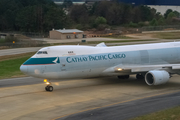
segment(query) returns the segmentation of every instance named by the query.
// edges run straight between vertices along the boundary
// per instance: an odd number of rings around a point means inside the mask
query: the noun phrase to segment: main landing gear
[[[120,76],[116,76],[120,79],[128,79],[129,77],[129,75],[124,75]]]
[[[137,74],[136,77],[136,79],[141,80],[143,80],[145,75],[141,74]]]
[[[53,91],[53,87],[51,83],[51,82],[46,79],[44,79],[44,81],[47,86],[45,88],[46,91],[52,92]]]
[[[146,74],[140,73],[136,75],[136,79],[141,80],[143,80],[145,75]],[[116,76],[120,79],[128,79],[129,77],[129,75],[122,75],[120,76]]]

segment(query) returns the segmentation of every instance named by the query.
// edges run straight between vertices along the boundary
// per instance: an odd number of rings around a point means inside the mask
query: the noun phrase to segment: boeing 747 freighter
[[[145,78],[145,82],[149,85],[158,85],[166,83],[170,78],[172,74],[180,74],[180,42],[171,42],[167,43],[142,44],[135,45],[131,45],[119,46],[107,47],[103,42],[94,47],[92,46],[70,45],[58,46],[54,46],[46,47],[41,49],[34,55],[21,65],[20,70],[24,73],[30,76],[46,79],[44,80],[47,84],[46,88],[45,86],[46,91],[53,91],[53,87],[49,80],[53,79],[57,79],[59,80],[67,78],[85,78],[107,76],[118,76],[118,78],[122,79],[126,78],[127,80],[131,74],[136,74],[136,79],[141,79]]]

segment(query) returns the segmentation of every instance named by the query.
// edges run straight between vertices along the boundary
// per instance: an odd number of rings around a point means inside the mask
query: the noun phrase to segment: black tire
[[[129,77],[129,75],[124,75],[122,76],[117,76],[119,80],[120,79],[128,79]]]
[[[118,76],[117,75],[118,79],[123,79],[122,76]]]
[[[47,91],[49,91],[48,87],[50,86],[46,86],[45,89]]]
[[[48,89],[49,92],[52,92],[53,90],[53,86],[49,86]]]
[[[129,79],[129,75],[125,75],[125,79]]]

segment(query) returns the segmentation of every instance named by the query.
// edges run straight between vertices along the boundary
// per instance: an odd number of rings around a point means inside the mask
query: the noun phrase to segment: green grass
[[[0,38],[0,43],[5,43],[5,39]]]
[[[147,115],[146,115],[132,119],[130,120],[180,120],[180,106],[173,108],[157,112]]]
[[[123,35],[113,35],[111,36],[107,36],[104,38],[108,38],[119,39],[133,39],[135,38],[125,36]]]
[[[8,60],[4,60],[0,61],[0,79],[9,78],[16,77],[20,77],[25,75],[20,71],[19,67],[20,69],[21,64],[23,64],[26,60],[32,56],[32,52],[31,54],[29,54],[25,56],[19,55],[19,57],[16,56],[16,58],[8,58]]]
[[[154,37],[162,39],[180,39],[180,32],[165,32],[163,33],[156,33],[154,36]]]

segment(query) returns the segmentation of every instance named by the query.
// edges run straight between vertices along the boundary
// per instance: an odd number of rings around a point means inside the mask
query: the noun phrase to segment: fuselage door
[[[66,58],[65,57],[61,57],[60,60],[60,67],[61,71],[66,71]]]

